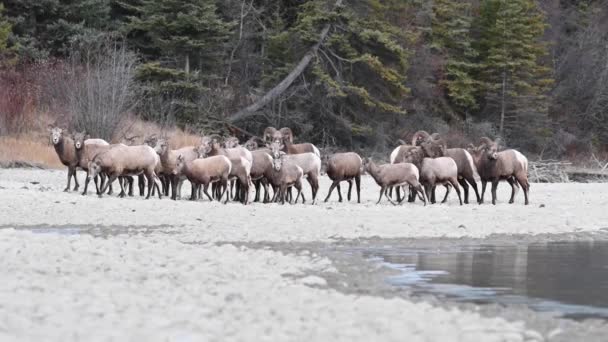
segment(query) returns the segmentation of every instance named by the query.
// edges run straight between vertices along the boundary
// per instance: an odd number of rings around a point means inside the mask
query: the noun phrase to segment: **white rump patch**
[[[464,152],[471,168],[472,169],[474,174],[473,175],[476,181],[480,179],[480,178],[477,172],[476,167],[474,163],[473,159],[470,153],[465,149],[463,149]]]
[[[522,164],[523,168],[527,173],[528,171],[528,161],[526,157],[523,154],[516,150],[512,150],[515,155],[516,159]]]
[[[317,147],[313,145],[312,144],[313,150],[315,152],[313,152],[316,156],[320,158],[320,153]]]
[[[399,146],[392,151],[390,155],[390,163],[393,164],[394,164],[396,158],[398,154],[401,147],[402,146]]]

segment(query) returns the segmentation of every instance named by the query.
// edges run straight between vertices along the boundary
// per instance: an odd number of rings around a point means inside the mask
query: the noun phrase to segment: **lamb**
[[[244,204],[248,204],[249,190],[249,185],[251,181],[250,175],[253,157],[250,151],[242,147],[230,148],[223,148],[220,146],[218,137],[204,136],[201,141],[201,144],[198,149],[199,156],[205,158],[209,156],[222,155],[226,156],[232,162],[231,179],[238,179],[241,187],[241,193],[239,198]]]
[[[436,146],[430,149],[431,153],[430,157],[435,157],[442,156],[451,157],[456,162],[458,170],[458,181],[464,190],[464,203],[469,204],[469,183],[475,192],[475,193],[478,204],[480,200],[476,179],[477,171],[471,155],[466,149],[460,148],[452,148],[446,149],[443,146],[443,142],[441,139],[437,139],[437,133],[430,135],[424,131],[417,131],[414,136],[412,143],[420,144],[429,143]],[[449,191],[446,192],[443,202],[446,201]],[[434,198],[434,192],[432,197]]]
[[[289,140],[291,142],[293,142],[293,133],[290,128],[286,127],[284,127],[279,130],[273,127],[267,127],[264,131],[263,136],[263,140],[269,143],[277,141],[281,141],[285,138]]]
[[[151,147],[146,145],[134,146],[128,146],[120,144],[113,146],[106,151],[95,156],[88,166],[89,174],[87,177],[88,181],[103,172],[109,177],[109,181],[101,191],[100,198],[109,185],[120,176],[131,176],[143,173],[148,183],[148,190],[146,200],[150,197],[153,185],[157,187],[159,199],[161,195],[158,185],[155,181],[158,179],[154,171],[159,161],[159,157]],[[119,182],[121,189],[121,198],[125,195],[123,184]]]
[[[171,197],[174,200],[181,196],[181,186],[186,177],[174,172],[176,165],[178,156],[182,155],[186,162],[190,162],[198,158],[197,148],[193,146],[184,147],[176,150],[171,150],[166,138],[158,138],[154,147],[155,152],[159,155],[162,168],[162,173],[167,177],[168,177],[172,188]]]
[[[78,162],[73,140],[69,137],[64,135],[64,129],[49,124],[50,136],[50,140],[62,164],[68,167],[67,186],[63,191],[66,192],[70,191],[72,176],[75,184],[73,191],[78,191],[79,185],[76,175],[76,170]]]
[[[529,205],[529,193],[530,185],[528,179],[528,161],[526,157],[518,151],[513,149],[497,152],[498,148],[498,141],[493,141],[486,137],[482,137],[480,146],[470,148],[478,172],[482,182],[482,190],[480,204],[483,203],[486,186],[488,181],[492,183],[492,204],[496,205],[496,190],[500,180],[505,180],[511,185],[512,191],[509,203],[514,203],[514,199],[517,183],[521,186],[523,190],[525,199],[525,205]]]
[[[294,162],[297,165],[301,167],[312,189],[312,204],[316,204],[316,196],[318,191],[321,168],[321,161],[319,156],[311,152],[296,154],[286,154],[281,148],[283,144],[275,142],[271,144],[272,156],[274,160],[284,157],[286,160]]]
[[[188,161],[182,155],[178,155],[176,167],[173,171],[175,175],[184,175],[192,184],[192,189],[191,200],[197,199],[197,190],[202,184],[204,193],[210,201],[214,201],[208,192],[209,185],[218,181],[222,190],[219,199],[220,202],[226,192],[226,199],[224,204],[228,202],[227,186],[232,164],[228,158],[222,155]]]
[[[357,202],[360,203],[360,186],[362,166],[362,159],[357,153],[351,152],[345,153],[336,153],[330,157],[327,163],[327,168],[326,172],[329,178],[333,181],[329,189],[328,194],[324,201],[327,202],[330,197],[333,190],[337,187],[339,198],[339,202],[342,202],[342,198],[340,186],[340,181],[348,181],[349,187],[347,198],[350,202],[351,197],[352,183],[353,179],[356,185],[357,197]]]
[[[302,202],[305,202],[304,196],[302,192],[302,184],[301,180],[304,174],[304,170],[292,160],[285,158],[285,154],[283,153],[280,158],[276,158],[272,160],[272,172],[268,177],[273,186],[277,187],[279,191],[275,191],[273,202],[279,200],[284,204],[288,188],[295,187],[298,191],[294,202],[297,203],[299,197],[302,196]]]
[[[396,187],[408,185],[413,188],[416,192],[423,199],[425,206],[427,202],[425,191],[419,181],[419,173],[418,169],[414,164],[408,163],[385,164],[378,166],[371,160],[366,157],[363,161],[365,171],[369,173],[375,181],[381,188],[379,198],[376,204],[379,204],[384,194],[389,201],[389,202],[395,205],[396,203],[386,194],[386,190],[391,187]]]

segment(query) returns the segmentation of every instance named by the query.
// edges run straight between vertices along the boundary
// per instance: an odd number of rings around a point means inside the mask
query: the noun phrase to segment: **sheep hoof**
[[[71,190],[68,188],[66,188],[62,191],[64,192],[68,192]]]

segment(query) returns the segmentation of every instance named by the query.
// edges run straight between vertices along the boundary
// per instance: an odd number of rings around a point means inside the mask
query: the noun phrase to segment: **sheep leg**
[[[529,203],[529,193],[530,185],[528,181],[526,176],[519,176],[519,175],[515,177],[517,181],[521,186],[523,190],[525,199],[525,205],[528,205]]]
[[[513,178],[509,177],[508,179],[507,177],[507,181],[511,187],[512,193],[511,191],[511,196],[509,202],[509,204],[513,204],[514,202],[514,198],[516,194],[516,187],[514,183],[516,182]]]
[[[161,199],[162,199],[161,189],[162,187],[162,182],[154,172],[153,177],[154,175],[154,180],[153,189],[155,188],[158,193],[158,198]]]
[[[317,178],[316,175],[309,175],[308,179],[309,179],[312,190],[312,203],[313,205],[316,204],[316,197],[319,187],[319,183]]]
[[[361,180],[359,175],[355,177],[355,183],[357,195],[357,203],[360,203],[360,186]]]
[[[500,180],[496,180],[498,179],[492,181],[492,190],[491,188],[492,194],[492,204],[495,205],[496,205],[496,192],[499,181]]]
[[[212,203],[213,199],[212,196],[208,193],[209,183],[204,183],[202,186],[203,192]],[[202,185],[197,185],[200,186]],[[221,199],[220,200],[221,202]]]
[[[447,202],[448,194],[449,196],[450,190],[451,188],[449,184],[445,184],[444,186],[446,190],[444,197],[444,198],[441,203],[442,203],[442,204]]]
[[[171,191],[171,199],[173,200],[177,200],[177,191],[178,177],[174,175],[171,175],[170,178],[172,188]]]
[[[433,204],[437,203],[436,202],[435,192],[436,186],[433,186],[431,192],[431,203]]]
[[[479,204],[483,204],[484,203],[484,199],[487,183],[487,181],[486,180],[482,180],[482,189],[481,196],[479,202]]]
[[[388,196],[388,192],[386,190],[385,193],[384,192],[386,198],[391,204],[396,205],[398,205]]]
[[[140,197],[143,197],[145,194],[145,179],[143,175],[138,175],[138,185],[139,193]]]
[[[432,193],[433,185],[427,183],[427,184],[424,185],[424,189],[428,200],[428,194],[431,193]],[[432,204],[434,204],[435,203],[431,200],[428,201]]]
[[[100,197],[104,196],[103,195],[106,191],[108,187],[110,187],[112,182],[118,177],[116,174],[111,174],[113,175],[110,175],[108,180],[104,187],[103,187],[101,192],[100,192],[98,196]]]
[[[462,178],[458,178],[458,181],[460,185],[463,188],[464,192],[464,202],[465,204],[469,204],[469,199],[468,201],[469,195],[469,186],[466,179]]]
[[[72,177],[73,175],[75,185],[74,186],[73,191],[78,191],[79,187],[78,179],[77,176],[77,172],[76,168],[74,168],[72,173]]]
[[[351,193],[353,185],[353,181],[352,179],[348,181],[349,185],[348,193],[347,196],[347,200],[350,201],[351,199]]]
[[[126,182],[125,178],[121,179],[119,177],[119,182],[118,182],[120,186],[121,191],[118,196],[118,197],[123,198],[126,196],[125,188],[125,184]]]
[[[133,177],[127,177],[127,181],[129,184],[129,197],[133,197],[133,186],[134,180],[133,182]]]
[[[382,188],[381,186],[379,198],[376,204],[379,204],[382,198],[382,197],[386,190],[386,188],[384,185]]]
[[[333,181],[329,189],[328,194],[325,199],[324,202],[327,202],[331,195],[333,191],[339,183],[339,181]]]
[[[255,180],[254,183],[254,187],[256,194],[254,198],[254,202],[259,202],[260,198],[261,182],[260,180]]]
[[[417,185],[413,186],[413,187],[418,195],[421,196],[421,200],[423,200],[424,204],[424,206],[426,206],[428,201],[427,198],[426,194],[422,185],[418,183]]]
[[[337,189],[339,197],[339,202],[342,202],[343,200],[341,193],[341,188],[339,182],[337,185]]]
[[[72,176],[73,168],[69,167],[68,169],[67,180],[67,184],[66,188],[62,191],[66,192],[69,192],[71,187],[71,180]]]
[[[458,179],[450,179],[449,183],[453,186],[458,196],[460,205],[461,205],[462,207],[463,203],[459,186],[457,180]],[[446,186],[447,188],[447,185]]]
[[[416,201],[416,195],[414,190],[413,192],[410,186],[409,191],[408,198],[408,202],[413,203]]]
[[[90,181],[89,177],[89,173],[87,170],[86,174],[85,179],[84,189],[82,194],[83,196],[87,194],[88,185]],[[98,192],[97,179],[98,178],[95,178],[95,182],[97,190]]]
[[[396,197],[398,202],[402,201],[401,191],[401,187],[399,186],[398,185],[395,189]],[[391,193],[394,187],[391,187]],[[405,195],[405,193],[403,197],[404,199]],[[392,198],[392,195],[391,196]]]

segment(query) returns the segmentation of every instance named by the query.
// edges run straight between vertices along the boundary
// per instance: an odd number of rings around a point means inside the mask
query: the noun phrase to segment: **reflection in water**
[[[460,300],[479,302],[491,302],[527,304],[534,309],[545,311],[557,311],[567,316],[578,318],[591,316],[608,318],[608,242],[567,242],[508,246],[480,246],[464,249],[443,251],[388,248],[366,250],[366,255],[402,271],[401,275],[388,279],[391,283],[400,286],[406,286],[417,292],[442,294]]]

